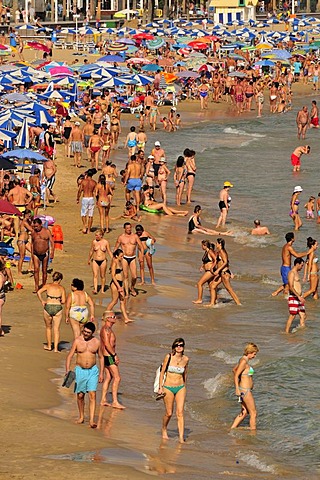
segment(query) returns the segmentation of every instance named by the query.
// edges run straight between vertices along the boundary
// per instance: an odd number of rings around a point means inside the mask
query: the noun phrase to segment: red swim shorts
[[[315,117],[311,119],[311,124],[316,127],[319,126],[319,118],[317,117]]]
[[[289,295],[288,300],[288,306],[290,315],[296,315],[300,313],[300,312],[303,313],[305,312],[305,308],[304,304],[301,303],[297,297],[293,295]]]
[[[292,154],[291,157],[291,162],[293,166],[299,166],[301,165],[300,158],[294,154]]]

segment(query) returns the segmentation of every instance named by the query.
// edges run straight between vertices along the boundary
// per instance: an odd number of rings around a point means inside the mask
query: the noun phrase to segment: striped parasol
[[[124,43],[118,42],[114,42],[110,44],[106,47],[106,50],[114,52],[120,52],[128,50],[128,45]]]
[[[156,50],[160,48],[165,45],[165,42],[163,38],[158,37],[153,40],[147,41],[147,47],[151,50]]]

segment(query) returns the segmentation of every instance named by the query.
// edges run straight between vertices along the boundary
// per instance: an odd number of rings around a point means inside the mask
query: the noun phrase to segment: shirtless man
[[[254,235],[269,235],[270,233],[269,229],[268,228],[264,226],[264,227],[260,225],[260,220],[256,219],[254,222],[255,227],[252,229],[251,234]]]
[[[132,296],[136,296],[137,294],[134,288],[137,278],[136,253],[137,246],[139,250],[139,261],[142,261],[144,252],[142,243],[139,238],[138,235],[132,232],[132,226],[129,222],[125,222],[123,227],[125,232],[117,238],[114,250],[120,248],[124,251],[123,262],[124,286],[126,297],[128,297],[130,292]],[[129,269],[131,274],[131,285],[129,288]]]
[[[133,190],[133,192],[137,209],[139,209],[141,198],[141,194],[140,194],[142,186],[142,169],[140,164],[137,159],[136,155],[131,155],[130,160],[124,179],[124,183],[126,186],[126,201],[130,201],[130,195]]]
[[[298,138],[301,139],[299,138],[305,139],[306,131],[310,123],[310,118],[307,106],[303,106],[303,107],[297,114],[296,121],[298,132]]]
[[[48,193],[49,191],[49,195],[45,195],[48,197],[47,200],[50,198],[50,194],[53,198],[55,204],[57,201],[57,197],[53,192],[53,186],[55,182],[56,178],[55,175],[57,171],[57,167],[53,159],[48,159],[44,164],[44,176],[46,180],[46,188]]]
[[[95,204],[93,195],[96,185],[96,181],[92,180],[93,173],[90,169],[86,173],[86,177],[82,181],[79,187],[77,195],[77,202],[78,204],[82,193],[81,214],[83,228],[82,233],[87,234],[91,230],[93,221],[94,207]]]
[[[34,219],[32,224],[33,230],[31,233],[31,250],[34,266],[34,275],[35,289],[34,293],[36,293],[39,289],[40,265],[42,264],[42,285],[45,285],[47,282],[47,270],[49,259],[53,260],[54,256],[54,243],[50,231],[42,226],[42,221],[39,219]]]
[[[315,100],[312,101],[312,106],[310,115],[311,119],[310,123],[310,127],[319,128],[319,109]]]
[[[302,289],[300,281],[299,273],[303,268],[304,264],[304,260],[301,258],[296,258],[294,261],[294,265],[288,274],[289,297],[288,298],[289,318],[288,318],[285,329],[285,333],[290,333],[290,328],[293,320],[297,314],[300,318],[300,326],[301,328],[305,326],[306,317],[305,308],[305,300],[302,294]]]
[[[157,185],[158,185],[158,172],[160,168],[160,162],[161,158],[165,158],[166,157],[165,152],[163,148],[161,148],[161,143],[157,140],[154,145],[154,147],[151,152],[151,156],[152,154],[154,158],[153,164],[154,172],[154,179]]]
[[[25,188],[20,186],[20,182],[17,178],[13,181],[15,185],[13,189],[10,190],[8,197],[9,202],[10,202],[17,207],[19,211],[23,213],[28,205],[33,199],[32,193],[31,193]],[[19,219],[16,215],[14,218],[14,226],[16,237],[18,236],[19,232]]]
[[[125,407],[118,402],[118,390],[121,379],[118,366],[120,361],[116,351],[116,337],[112,329],[113,326],[116,321],[116,317],[113,311],[105,311],[101,320],[105,321],[105,325],[101,329],[100,333],[101,345],[101,350],[104,358],[105,380],[102,387],[101,404],[103,406],[111,406],[118,409],[125,409]],[[107,396],[109,385],[113,379],[112,390],[112,404],[107,402]]]
[[[83,134],[83,144],[84,146],[87,150],[87,156],[88,160],[90,158],[89,141],[94,131],[94,126],[93,126],[91,117],[87,117],[86,122],[82,130]]]
[[[216,71],[213,76],[212,79],[212,88],[213,86],[212,100],[216,103],[218,103],[221,90],[221,77],[218,71]]]
[[[75,392],[77,395],[77,401],[79,413],[79,417],[76,423],[80,424],[84,423],[85,394],[88,393],[89,397],[89,424],[92,429],[98,427],[94,421],[96,402],[96,391],[99,383],[103,383],[104,358],[101,349],[100,340],[94,337],[95,327],[94,322],[87,322],[84,326],[82,333],[79,337],[75,338],[70,351],[66,359],[66,373],[70,372],[70,367],[72,358],[75,353],[77,354],[75,373]],[[96,358],[97,354],[99,359],[99,370],[96,364]]]
[[[277,296],[282,290],[284,294],[288,294],[288,275],[291,269],[291,260],[293,255],[296,258],[301,258],[308,255],[310,253],[316,248],[312,247],[306,252],[298,253],[293,248],[293,244],[295,240],[294,233],[290,232],[285,235],[286,243],[282,249],[282,265],[280,271],[283,283],[283,285],[276,290],[276,291],[272,293],[272,296]]]
[[[144,100],[145,111],[146,119],[147,123],[150,115],[151,108],[154,104],[154,100],[155,100],[154,96],[153,96],[151,91],[148,91],[146,96]]]
[[[300,170],[301,164],[300,160],[302,155],[305,154],[309,154],[310,152],[310,146],[306,145],[307,146],[300,146],[295,149],[291,156],[291,161],[293,168],[293,172],[299,172]]]
[[[100,129],[103,118],[103,113],[100,108],[98,104],[97,106],[96,104],[95,111],[93,114],[92,119],[93,125],[95,130],[99,130],[99,127]]]
[[[99,154],[102,147],[104,143],[103,140],[99,134],[99,131],[95,129],[93,134],[90,138],[88,146],[91,154],[91,166],[92,168],[96,168],[96,170],[98,170],[99,162]]]
[[[71,152],[74,156],[74,166],[78,167],[79,169],[81,166],[81,159],[84,136],[83,132],[80,128],[80,122],[75,122],[74,126],[72,129],[70,137],[71,147]]]

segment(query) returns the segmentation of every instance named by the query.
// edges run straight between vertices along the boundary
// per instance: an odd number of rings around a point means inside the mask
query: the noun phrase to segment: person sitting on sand
[[[254,222],[255,227],[252,229],[251,234],[254,235],[269,235],[270,233],[269,229],[265,226],[261,226],[260,221],[261,220],[256,219]]]
[[[100,333],[101,343],[101,351],[104,357],[104,368],[106,377],[102,387],[101,406],[111,406],[118,409],[123,409],[127,408],[118,402],[118,390],[121,379],[118,366],[120,361],[116,351],[116,338],[115,333],[111,330],[116,320],[115,312],[105,311],[102,318],[105,322],[105,324],[101,329]],[[112,392],[112,404],[107,402],[107,396],[109,385],[113,379]]]
[[[94,323],[88,322],[83,329],[82,334],[75,338],[70,351],[66,359],[66,374],[70,371],[71,361],[74,354],[77,353],[76,366],[74,370],[75,374],[75,392],[77,395],[77,401],[79,413],[79,417],[76,423],[80,424],[84,423],[84,408],[85,404],[84,399],[86,392],[89,396],[89,424],[92,429],[98,427],[94,421],[96,402],[96,391],[99,383],[103,382],[104,359],[101,348],[100,340],[94,337],[95,327]],[[99,359],[99,370],[96,364],[96,358],[97,354]]]
[[[230,235],[233,233],[229,231],[224,233],[216,231],[216,230],[206,228],[201,225],[201,221],[200,216],[202,209],[200,205],[198,205],[194,208],[194,212],[193,214],[190,218],[188,224],[188,233],[198,233],[210,235]]]

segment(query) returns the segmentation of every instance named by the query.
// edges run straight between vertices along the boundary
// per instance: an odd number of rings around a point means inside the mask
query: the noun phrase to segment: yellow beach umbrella
[[[263,43],[256,45],[255,49],[266,50],[271,50],[273,48],[271,44],[266,43]]]

